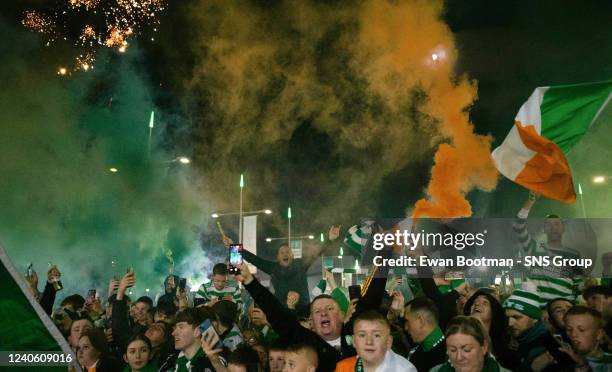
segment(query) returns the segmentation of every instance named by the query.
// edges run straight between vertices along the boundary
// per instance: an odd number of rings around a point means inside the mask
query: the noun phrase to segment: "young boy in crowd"
[[[391,348],[393,341],[391,334],[391,328],[386,318],[381,313],[372,310],[362,313],[355,318],[353,325],[353,343],[358,355],[344,359],[337,364],[336,371],[341,372],[366,371],[398,371],[417,372],[416,367],[405,358],[393,352]]]
[[[285,363],[284,350],[281,346],[277,344],[272,344],[268,349],[268,363],[270,372],[282,372]]]
[[[208,306],[213,306],[217,301],[226,300],[236,303],[239,312],[242,306],[241,292],[239,287],[236,282],[228,282],[228,271],[226,263],[217,263],[213,268],[211,279],[211,281],[201,285],[195,296],[194,304],[197,306],[201,304],[204,304]]]
[[[294,344],[287,348],[284,353],[284,359],[285,363],[282,372],[315,372],[318,366],[318,357],[316,352],[312,346],[304,344]]]

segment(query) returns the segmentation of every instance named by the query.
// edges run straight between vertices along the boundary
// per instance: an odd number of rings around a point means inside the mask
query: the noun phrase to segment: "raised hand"
[[[393,291],[392,296],[392,302],[390,308],[393,311],[399,314],[403,313],[404,307],[404,301],[405,303],[404,297],[401,291]]]
[[[247,263],[243,263],[236,266],[240,269],[240,273],[241,274],[235,275],[236,280],[246,285],[250,284],[253,280],[254,279],[251,272],[249,271]]]
[[[218,339],[212,333],[208,333],[201,337],[201,345],[202,349],[206,356],[210,361],[215,371],[220,372],[225,372],[229,370],[221,363],[220,354],[223,349],[215,349],[214,347]]]
[[[540,198],[541,194],[530,191],[528,197],[523,206],[524,209],[530,210],[531,208],[539,198]]]
[[[233,245],[233,240],[230,238],[226,236],[224,236],[223,239],[223,243],[226,248],[228,248],[232,243]]]
[[[60,276],[61,278],[61,273],[57,268],[56,266],[52,266],[48,269],[47,274],[47,282],[50,284],[52,284],[54,280],[54,279],[59,280]]]
[[[260,308],[256,308],[254,307],[251,311],[251,322],[256,325],[262,327],[266,325],[270,325],[265,314]]]
[[[109,297],[118,289],[119,285],[119,280],[116,279],[116,277],[114,277],[110,279],[108,287],[108,297]]]
[[[25,276],[26,280],[28,283],[31,289],[37,289],[38,285],[38,277],[36,272],[34,271],[32,271],[32,275],[28,276],[27,273]]]
[[[122,300],[124,295],[127,288],[133,287],[136,282],[135,273],[134,271],[130,271],[124,275],[119,284],[119,286],[117,296],[117,300]]]
[[[287,307],[290,309],[295,309],[300,297],[299,293],[298,293],[294,291],[289,291],[287,295]]]
[[[354,313],[355,312],[357,303],[359,300],[360,299],[356,298],[352,300],[351,301],[347,310],[344,321],[345,324],[350,320]]]

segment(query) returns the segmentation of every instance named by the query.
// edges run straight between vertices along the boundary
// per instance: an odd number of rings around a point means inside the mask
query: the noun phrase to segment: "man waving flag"
[[[501,174],[528,189],[553,199],[565,202],[575,202],[576,198],[571,173],[566,156],[569,151],[586,133],[612,98],[612,80],[600,82],[536,88],[530,97],[521,107],[515,118],[515,124],[501,145],[492,152],[493,161]]]

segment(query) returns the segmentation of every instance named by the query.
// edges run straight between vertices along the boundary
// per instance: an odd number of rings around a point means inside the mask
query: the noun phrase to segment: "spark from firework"
[[[76,57],[76,64],[74,69],[77,70],[88,71],[93,68],[95,61],[95,55],[92,53],[85,53],[87,54],[82,54]]]
[[[55,23],[52,17],[40,13],[35,11],[26,11],[22,20],[22,24],[27,28],[35,32],[41,33],[53,38],[55,34],[56,30]]]
[[[85,7],[86,9],[93,8],[97,7],[100,1],[98,0],[69,0],[69,6],[72,8],[76,8]]]
[[[112,0],[108,1],[92,0],[57,0],[57,4],[53,10],[48,12],[42,12],[35,10],[29,10],[23,13],[22,25],[34,32],[40,33],[47,40],[42,40],[46,46],[51,46],[57,40],[61,39],[72,43],[78,50],[76,54],[73,70],[87,71],[92,69],[99,49],[105,47],[116,49],[120,53],[125,53],[130,44],[128,40],[145,33],[145,29],[151,29],[156,33],[160,24],[158,16],[165,8],[165,0]],[[86,19],[89,23],[78,26],[76,34],[70,31],[81,21]]]

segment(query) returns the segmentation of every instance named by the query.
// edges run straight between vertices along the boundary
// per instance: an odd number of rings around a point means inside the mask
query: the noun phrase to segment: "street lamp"
[[[314,239],[314,235],[303,235],[301,236],[291,236],[291,240],[304,240],[309,239],[307,240],[312,240]],[[270,237],[265,238],[266,242],[271,242],[277,240],[288,240],[288,237],[274,237],[272,238]]]
[[[261,214],[261,213],[269,215],[272,214],[272,210],[268,209],[261,209],[263,210],[247,211],[243,211],[242,213],[243,215],[248,214],[252,215],[253,214]],[[239,212],[235,212],[219,213],[215,212],[211,214],[211,217],[215,219],[221,217],[221,216],[238,215],[241,213]]]
[[[190,158],[183,156],[177,156],[177,157],[171,160],[167,161],[167,163],[175,163],[177,162],[183,164],[190,164],[191,161]]]
[[[594,184],[601,184],[605,183],[607,179],[612,178],[608,176],[597,175],[599,176],[594,176],[592,180]]]

